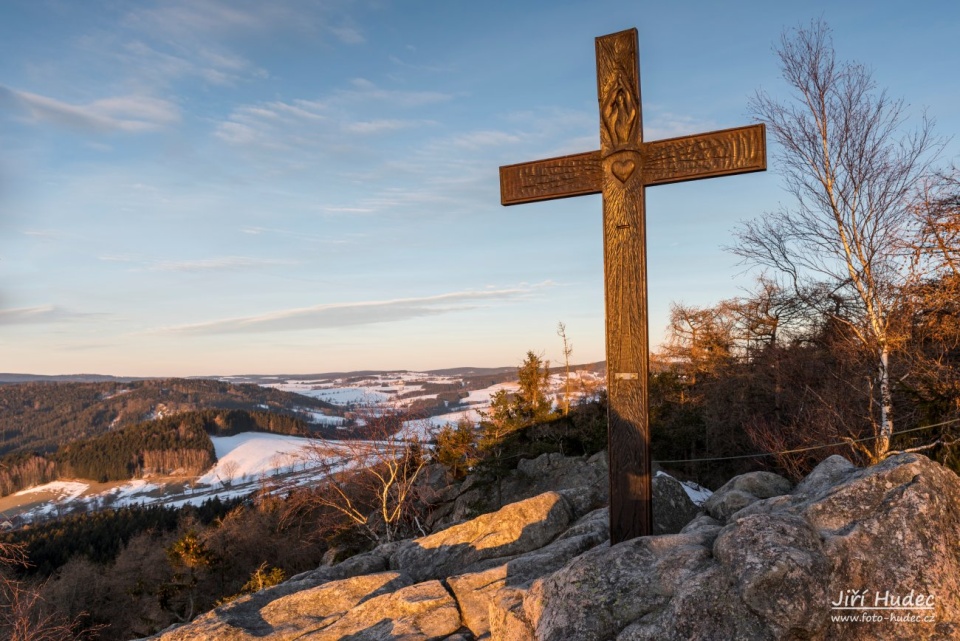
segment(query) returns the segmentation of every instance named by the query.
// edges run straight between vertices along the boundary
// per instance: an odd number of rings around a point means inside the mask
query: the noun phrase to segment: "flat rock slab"
[[[390,569],[406,573],[416,581],[442,578],[472,570],[478,564],[496,559],[506,559],[543,547],[568,528],[574,519],[573,511],[565,498],[557,492],[548,492],[504,507],[496,512],[480,516],[470,521],[449,528],[432,535],[409,541],[390,557]]]
[[[487,570],[449,577],[446,582],[454,594],[460,607],[464,624],[475,636],[479,637],[490,632],[489,617],[489,608],[501,590],[507,587],[527,587],[535,579],[557,570],[571,559],[609,539],[608,509],[600,509],[584,517],[557,539],[543,548],[529,552],[503,564]]]
[[[376,597],[364,602],[331,625],[321,630],[309,631],[296,638],[314,641],[335,641],[343,639],[354,641],[422,641],[445,638],[460,629],[461,621],[456,602],[439,581],[430,581],[400,589],[393,593]]]
[[[229,603],[195,619],[191,624],[173,630],[158,637],[161,641],[204,641],[212,639],[238,641],[268,640],[281,641],[298,638],[306,631],[317,630],[330,625],[367,600],[386,595],[410,585],[410,579],[399,573],[387,572],[334,581],[270,599],[276,592],[265,590]]]

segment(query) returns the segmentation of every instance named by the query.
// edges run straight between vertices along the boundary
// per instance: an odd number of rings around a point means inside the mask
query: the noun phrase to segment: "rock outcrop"
[[[372,640],[407,639],[474,638],[488,633],[490,603],[502,588],[528,588],[532,581],[562,567],[575,556],[609,539],[607,509],[592,509],[596,493],[589,487],[545,492],[422,538],[385,544],[339,563],[295,576],[287,582],[238,599],[195,619],[191,624],[164,632],[156,637],[165,641],[235,640],[338,639]]]
[[[388,544],[330,567],[324,567],[226,605],[158,637],[165,641],[211,639],[349,639],[353,640],[486,639],[518,641],[773,640],[960,639],[960,478],[921,455],[897,455],[872,468],[858,469],[839,456],[827,459],[796,487],[777,475],[757,472],[735,478],[713,495],[691,522],[689,512],[669,480],[661,480],[661,506],[674,496],[673,524],[657,517],[660,529],[676,533],[641,538],[609,546],[606,508],[595,509],[596,484],[548,491],[419,539]]]
[[[428,520],[430,526],[437,529],[472,518],[477,515],[497,510],[500,506],[521,501],[549,491],[577,490],[581,502],[594,508],[608,504],[608,473],[606,453],[601,452],[592,456],[566,457],[558,453],[546,453],[534,459],[519,460],[516,470],[511,470],[498,484],[479,474],[468,476],[455,492],[437,492],[438,504]]]
[[[739,639],[743,640],[798,639],[957,639],[960,631],[960,478],[921,455],[897,455],[872,468],[858,469],[840,457],[828,458],[794,489],[783,479],[765,473],[741,476],[724,486],[704,505],[707,512],[686,526],[679,534],[636,539],[613,546],[597,546],[554,573],[539,579],[523,594],[506,594],[491,613],[493,639],[582,640],[614,639],[618,641]],[[905,605],[906,609],[865,609]]]

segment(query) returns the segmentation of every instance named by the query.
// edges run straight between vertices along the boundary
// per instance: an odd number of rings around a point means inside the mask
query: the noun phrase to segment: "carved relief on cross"
[[[646,143],[642,139],[642,115],[639,84],[638,39],[636,28],[596,39],[598,98],[600,117],[600,151],[500,167],[501,203],[507,205],[600,193],[603,197],[604,265],[608,407],[608,452],[610,467],[610,527],[612,543],[652,533],[652,517],[647,390],[649,363],[646,269],[645,190],[647,186],[766,170],[765,130],[762,124]]]

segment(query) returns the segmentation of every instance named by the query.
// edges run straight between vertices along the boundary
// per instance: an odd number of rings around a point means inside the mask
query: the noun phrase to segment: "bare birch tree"
[[[876,356],[874,385],[878,395],[879,422],[873,421],[876,439],[874,453],[877,460],[887,454],[894,430],[889,358],[896,344],[891,316],[911,265],[902,242],[911,229],[911,214],[917,190],[943,143],[933,135],[932,122],[925,117],[915,129],[906,129],[906,106],[877,88],[869,70],[860,64],[836,61],[829,27],[822,21],[812,21],[809,27],[784,33],[777,51],[783,77],[792,93],[786,101],[759,90],[750,106],[755,119],[765,122],[777,146],[775,156],[793,204],[740,227],[734,251],[751,263],[780,273],[798,294],[812,291],[831,292],[819,301],[843,299],[854,302],[854,314],[837,315],[835,320],[848,325],[856,343]]]
[[[570,343],[566,334],[566,328],[564,322],[558,322],[557,334],[561,337],[563,344],[563,349],[565,372],[563,403],[563,416],[569,415],[571,394],[570,389],[571,384],[570,379],[570,358],[573,348],[572,343]]]

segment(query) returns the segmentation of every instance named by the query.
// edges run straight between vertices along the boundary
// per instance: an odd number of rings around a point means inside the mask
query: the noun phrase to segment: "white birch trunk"
[[[893,405],[889,371],[889,348],[885,343],[880,351],[880,361],[878,371],[878,375],[880,391],[880,405],[881,409],[880,432],[875,451],[875,456],[878,461],[885,457],[890,447],[890,443],[893,433],[893,420],[892,415]]]

